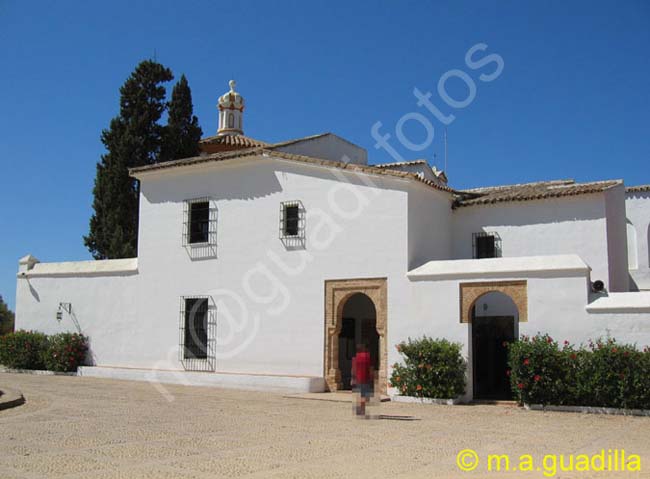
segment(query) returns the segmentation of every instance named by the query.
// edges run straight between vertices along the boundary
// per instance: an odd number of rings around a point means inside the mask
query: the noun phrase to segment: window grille
[[[187,248],[192,258],[197,258],[212,257],[216,256],[217,236],[217,212],[216,202],[209,198],[197,198],[184,201],[182,240],[183,246]]]
[[[215,371],[215,363],[216,331],[215,306],[210,296],[182,296],[180,303],[179,334],[179,358],[185,370],[204,371]]]
[[[473,258],[476,259],[501,257],[502,253],[501,246],[501,239],[497,233],[489,232],[480,232],[478,233],[473,233],[472,240]]]
[[[280,210],[279,236],[287,248],[304,248],[305,244],[305,236],[306,216],[304,207],[300,201],[289,201],[281,203]]]

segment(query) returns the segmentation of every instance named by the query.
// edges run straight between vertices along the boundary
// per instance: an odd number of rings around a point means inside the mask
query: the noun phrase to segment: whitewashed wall
[[[472,258],[472,234],[483,231],[498,233],[501,239],[503,257],[569,254],[579,254],[592,269],[592,280],[600,279],[609,287],[609,273],[607,227],[604,196],[600,193],[573,197],[532,201],[499,203],[490,205],[463,207],[453,211],[453,258],[460,259]]]
[[[626,207],[628,239],[628,252],[629,258],[633,260],[630,266],[630,273],[633,282],[632,289],[650,290],[650,247],[649,243],[650,237],[650,191],[644,191],[642,192],[628,192],[626,195]]]
[[[140,347],[130,341],[131,335],[144,336],[150,333],[142,330],[138,320],[137,288],[138,282],[137,270],[97,274],[86,274],[70,271],[69,267],[81,263],[61,263],[60,272],[69,269],[69,273],[40,275],[36,274],[17,278],[16,317],[16,329],[36,330],[49,334],[64,332],[80,332],[90,337],[93,363],[129,366],[139,363],[140,358]],[[72,304],[72,314],[63,311],[61,321],[57,321],[56,314],[62,302]]]
[[[388,329],[389,365],[400,359],[393,346],[406,338],[426,334],[463,342],[467,355],[471,330],[459,321],[458,279],[410,281],[407,271],[428,261],[471,257],[471,233],[486,230],[500,233],[504,257],[577,253],[594,269],[590,278],[608,281],[607,214],[603,195],[463,208],[451,212],[449,195],[408,180],[381,175],[376,176],[263,157],[252,160],[233,160],[171,171],[161,170],[141,175],[139,256],[136,269],[82,275],[75,267],[64,274],[44,274],[18,279],[17,327],[52,332],[78,329],[90,336],[96,365],[181,370],[178,354],[181,296],[210,295],[216,303],[217,341],[216,368],[218,372],[316,376],[323,376],[325,279],[388,278]],[[649,323],[647,315],[586,311],[588,278],[584,275],[500,275],[500,279],[527,277],[529,284],[529,322],[521,324],[520,332],[530,334],[540,330],[576,343],[608,333],[622,340],[648,345]],[[182,242],[184,200],[210,196],[218,211],[216,257],[197,258]],[[307,213],[305,249],[288,249],[279,238],[281,201],[301,201]],[[65,313],[61,324],[54,319],[59,302],[72,302],[76,323]],[[627,214],[636,215],[630,206]]]
[[[142,182],[139,258],[141,302],[137,321],[147,333],[133,339],[140,347],[141,361],[151,367],[177,368],[179,305],[181,295],[210,294],[217,303],[217,371],[227,372],[323,376],[324,337],[324,280],[332,279],[388,277],[389,318],[401,318],[407,289],[407,180],[382,176],[373,177],[281,160],[259,159],[254,161],[211,164],[204,167],[145,175]],[[181,244],[183,200],[204,196],[212,196],[218,208],[217,259],[192,260]],[[288,251],[279,238],[280,202],[300,199],[307,213],[307,241],[305,250]],[[167,364],[159,360],[167,357],[171,358]]]
[[[609,290],[615,292],[622,292],[629,291],[630,283],[630,279],[628,268],[627,235],[626,221],[625,188],[623,183],[605,191],[604,194],[606,218],[607,238],[607,246],[609,277]]]
[[[462,278],[442,277],[438,280],[432,279],[413,280],[410,290],[408,321],[393,322],[391,333],[396,338],[418,337],[424,334],[460,342],[469,364],[469,378],[472,378],[471,361],[471,324],[460,323],[460,282],[487,281],[527,280],[528,310],[528,321],[518,323],[518,334],[534,335],[539,332],[547,333],[560,342],[567,340],[575,344],[586,344],[589,339],[612,337],[622,342],[635,344],[641,348],[650,345],[650,298],[645,298],[645,306],[641,312],[634,312],[631,304],[612,312],[587,312],[587,305],[596,298],[589,296],[587,272],[563,272],[551,269],[543,271],[512,273],[508,275],[489,273],[464,274]],[[389,352],[389,365],[400,360],[399,355],[393,347]],[[472,397],[472,384],[469,380],[467,399]]]
[[[413,184],[409,187],[408,198],[408,266],[409,270],[431,260],[443,260],[451,258],[452,250],[452,232],[450,227],[452,214],[451,206],[452,198],[450,193],[435,190],[423,184]]]

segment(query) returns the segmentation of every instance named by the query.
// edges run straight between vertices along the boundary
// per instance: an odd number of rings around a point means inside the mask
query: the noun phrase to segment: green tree
[[[8,306],[4,301],[0,294],[0,336],[14,331],[15,316]]]
[[[199,141],[202,135],[202,130],[199,124],[198,119],[193,113],[192,94],[185,75],[182,75],[180,79],[173,89],[169,105],[168,116],[168,122],[163,134],[163,145],[161,155],[161,161],[168,161],[195,156],[199,154]]]
[[[158,123],[166,108],[166,91],[163,84],[173,79],[172,71],[155,61],[147,60],[140,63],[120,89],[120,114],[111,121],[109,129],[102,132],[101,140],[107,151],[98,163],[94,188],[93,214],[90,220],[90,232],[83,240],[95,259],[107,259],[133,257],[137,255],[138,213],[139,182],[128,175],[128,168],[159,162],[162,145],[163,126]]]

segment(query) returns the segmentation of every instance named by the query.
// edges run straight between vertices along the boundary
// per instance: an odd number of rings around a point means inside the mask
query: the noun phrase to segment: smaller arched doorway
[[[508,295],[498,291],[490,291],[477,298],[471,309],[471,346],[473,393],[475,399],[503,400],[513,398],[507,373],[508,367],[507,361],[508,357],[507,344],[515,341],[518,331],[519,312],[515,303]]]
[[[349,297],[343,305],[341,321],[341,327],[338,337],[339,346],[338,351],[338,364],[340,372],[341,384],[341,389],[351,389],[351,373],[352,359],[356,353],[357,345],[366,344],[376,371],[379,367],[379,335],[376,328],[376,311],[373,301],[366,295],[362,293],[355,293]]]

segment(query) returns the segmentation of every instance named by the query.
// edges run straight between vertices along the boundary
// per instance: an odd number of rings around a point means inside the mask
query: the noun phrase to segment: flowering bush
[[[403,342],[397,345],[397,349],[404,358],[404,364],[394,364],[390,382],[392,386],[398,389],[401,395],[442,399],[455,398],[465,393],[465,376],[466,364],[461,353],[462,345],[458,343],[452,343],[445,339],[433,339],[425,336],[419,339]]]
[[[49,344],[47,349],[44,354],[45,364],[48,370],[65,372],[76,371],[79,365],[83,364],[88,349],[86,337],[80,334],[74,333],[61,333],[49,337]]]
[[[589,343],[588,347],[576,347],[565,340],[561,346],[549,336],[539,334],[531,338],[524,336],[519,341],[509,345],[509,372],[513,393],[520,403],[588,406],[650,409],[650,350],[639,351],[632,345],[618,345],[614,339],[600,340]]]
[[[62,333],[50,336],[38,332],[21,330],[0,337],[0,364],[13,369],[46,369],[54,371],[76,371],[78,366],[83,363],[88,348],[86,336],[75,333]]]
[[[0,364],[10,368],[19,369],[42,369],[45,367],[43,354],[46,349],[48,344],[48,340],[45,334],[33,331],[27,331],[21,330],[0,337]]]

